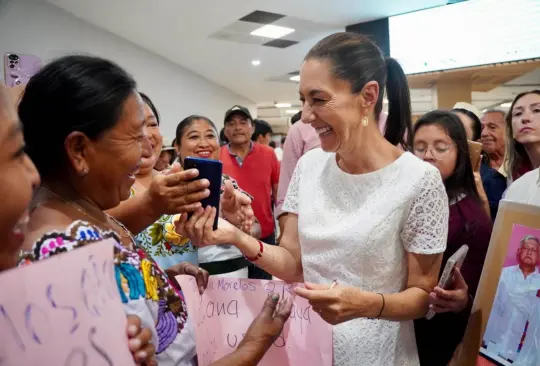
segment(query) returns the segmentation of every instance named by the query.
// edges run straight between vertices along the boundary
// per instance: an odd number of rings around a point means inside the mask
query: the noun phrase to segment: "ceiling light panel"
[[[294,32],[295,30],[291,28],[284,27],[268,24],[255,30],[250,33],[251,35],[256,36],[275,39],[278,39],[287,35]]]

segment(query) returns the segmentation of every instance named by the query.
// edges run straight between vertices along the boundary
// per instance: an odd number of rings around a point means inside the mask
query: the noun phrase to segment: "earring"
[[[78,174],[83,177],[87,175],[87,171],[88,170],[84,169]]]
[[[368,125],[369,121],[367,117],[365,115],[362,119],[362,123],[363,127],[366,127]]]

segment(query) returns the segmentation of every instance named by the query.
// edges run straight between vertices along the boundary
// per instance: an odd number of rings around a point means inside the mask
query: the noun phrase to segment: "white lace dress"
[[[304,278],[308,282],[330,284],[335,278],[343,285],[354,286],[363,290],[379,293],[398,293],[406,287],[407,271],[406,252],[425,254],[442,253],[446,247],[448,224],[448,199],[438,170],[409,153],[405,153],[393,163],[378,171],[360,175],[352,175],[345,173],[337,166],[335,154],[316,149],[309,152],[300,159],[292,178],[284,206],[284,211],[298,214],[300,240]],[[334,366],[350,366],[419,365],[413,321],[396,322],[361,318],[334,326]]]

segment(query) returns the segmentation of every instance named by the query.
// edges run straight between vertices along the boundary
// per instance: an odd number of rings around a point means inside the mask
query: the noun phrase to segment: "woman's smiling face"
[[[219,160],[220,156],[220,146],[217,132],[213,126],[203,119],[198,119],[191,122],[189,126],[184,130],[179,142],[179,154],[182,160],[187,157],[197,157],[209,159]]]
[[[32,197],[33,189],[39,185],[40,181],[38,173],[33,163],[24,152],[25,145],[21,126],[16,113],[14,103],[3,86],[0,86],[0,172],[0,191],[3,195],[0,211],[0,236],[1,240],[0,247],[0,271],[10,268],[15,266],[18,254],[24,241],[23,233],[28,219],[27,209]]]

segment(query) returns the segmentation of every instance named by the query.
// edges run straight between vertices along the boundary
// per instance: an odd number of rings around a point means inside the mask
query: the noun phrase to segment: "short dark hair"
[[[295,114],[291,119],[291,125],[292,125],[301,120],[301,118],[302,112],[299,112]]]
[[[272,128],[268,122],[260,119],[255,119],[254,122],[255,128],[254,132],[251,137],[252,141],[256,141],[257,140],[259,136],[265,136],[270,133],[270,134],[274,134]]]
[[[406,76],[400,64],[394,58],[385,58],[379,48],[366,36],[349,32],[340,32],[329,36],[318,42],[306,55],[305,60],[316,59],[330,61],[333,77],[350,82],[352,94],[358,94],[369,81],[376,81],[379,85],[380,90],[375,107],[375,117],[378,121],[383,105],[383,98],[385,87],[388,101],[388,114],[384,136],[393,145],[400,145],[408,150],[412,145],[412,123],[410,93]]]
[[[455,108],[451,110],[453,112],[460,113],[470,118],[473,122],[473,134],[472,139],[473,141],[477,141],[479,140],[481,136],[482,128],[481,122],[478,116],[474,113],[466,109],[462,108]]]
[[[415,123],[414,130],[414,136],[422,127],[434,125],[441,127],[455,144],[457,152],[456,166],[453,173],[444,182],[447,194],[450,200],[458,200],[461,195],[467,195],[479,201],[479,197],[473,173],[468,144],[465,128],[457,115],[449,111],[435,110],[424,115]]]
[[[65,168],[67,157],[64,145],[65,138],[74,131],[80,131],[91,139],[97,139],[105,132],[113,128],[119,120],[125,102],[132,93],[136,91],[136,82],[126,71],[111,61],[96,57],[78,56],[66,56],[53,61],[44,67],[30,79],[19,105],[19,116],[23,125],[28,156],[32,159],[41,175],[47,178]]]
[[[153,113],[156,118],[158,126],[160,125],[160,116],[157,109],[151,99],[145,94],[141,92],[139,92],[139,94],[144,102],[149,106]]]
[[[223,127],[220,131],[219,138],[220,136],[220,142],[221,146],[223,146],[229,143],[229,142],[225,134],[225,130]]]

